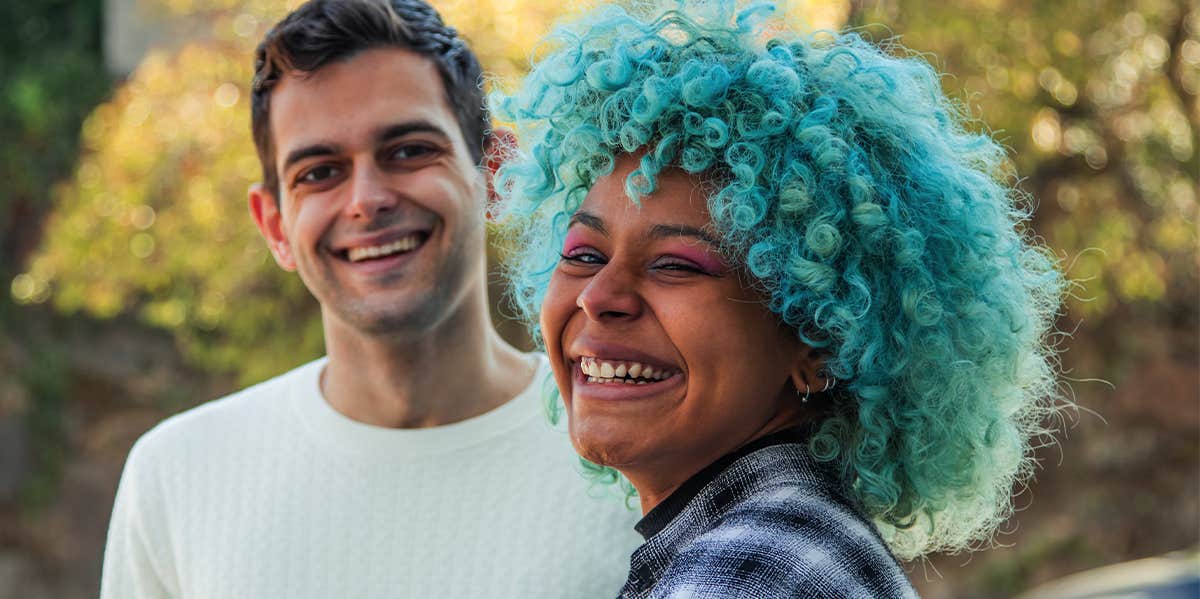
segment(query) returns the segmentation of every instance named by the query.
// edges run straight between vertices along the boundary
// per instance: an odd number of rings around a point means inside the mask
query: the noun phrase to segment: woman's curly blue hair
[[[676,166],[709,182],[708,205],[725,253],[760,285],[770,307],[808,344],[824,351],[827,367],[842,384],[810,445],[818,459],[837,464],[848,488],[900,558],[965,549],[987,540],[1012,508],[1012,491],[1032,473],[1032,444],[1046,441],[1058,394],[1056,350],[1048,342],[1066,285],[1055,258],[1026,231],[1028,199],[1005,181],[1004,150],[987,135],[970,132],[963,112],[941,92],[939,75],[921,58],[894,55],[901,47],[880,48],[853,33],[800,35],[769,19],[769,4],[739,10],[729,1],[679,4],[641,17],[619,7],[604,7],[552,32],[546,52],[516,92],[491,97],[496,115],[515,126],[522,148],[497,174],[498,214],[512,249],[506,267],[518,313],[534,326],[571,217],[597,178],[613,171],[615,155],[641,152],[640,166],[626,179],[626,192],[634,203],[654,190],[657,173]]]

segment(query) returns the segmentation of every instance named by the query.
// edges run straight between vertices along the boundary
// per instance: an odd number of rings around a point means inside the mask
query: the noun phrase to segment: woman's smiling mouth
[[[580,357],[580,369],[589,383],[646,384],[661,381],[679,373],[678,369],[647,364],[641,362],[625,360],[608,360],[590,356]]]
[[[682,386],[685,380],[684,373],[678,368],[625,359],[600,358],[593,356],[581,356],[572,368],[574,381],[572,395],[575,400],[599,400],[603,402],[626,400],[637,400],[660,396],[665,392]]]

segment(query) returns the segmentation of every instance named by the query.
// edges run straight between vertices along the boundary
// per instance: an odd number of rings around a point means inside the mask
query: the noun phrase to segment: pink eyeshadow
[[[583,240],[583,234],[576,229],[571,229],[567,234],[564,240],[562,253],[567,253],[582,245],[586,245]]]
[[[702,269],[713,274],[721,272],[726,268],[723,262],[713,253],[689,246],[682,246],[684,247],[670,249],[668,253],[693,262]]]

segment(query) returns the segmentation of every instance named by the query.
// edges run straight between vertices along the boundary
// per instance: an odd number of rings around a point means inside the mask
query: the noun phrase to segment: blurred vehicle
[[[1115,564],[1077,573],[1036,587],[1015,599],[1200,599],[1200,547],[1189,551]]]

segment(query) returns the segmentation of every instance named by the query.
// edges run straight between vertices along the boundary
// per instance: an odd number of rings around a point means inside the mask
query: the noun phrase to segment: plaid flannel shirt
[[[841,491],[834,474],[814,461],[807,452],[802,431],[791,430],[764,437],[736,451],[696,474],[642,519],[636,529],[648,540],[632,554],[630,575],[620,595],[622,599],[713,598],[869,598],[918,597],[904,573],[873,527]]]

